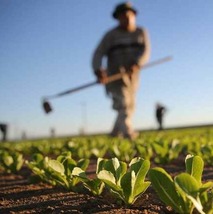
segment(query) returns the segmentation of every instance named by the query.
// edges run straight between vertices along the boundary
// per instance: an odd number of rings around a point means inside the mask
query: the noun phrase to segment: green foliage
[[[185,155],[188,154],[198,155],[203,158],[206,164],[213,166],[213,127],[205,128],[201,128],[168,130],[159,132],[157,131],[143,131],[138,139],[133,142],[131,142],[125,139],[111,138],[105,135],[94,136],[72,137],[47,139],[19,141],[15,142],[7,142],[0,144],[0,149],[14,152],[15,151],[28,156],[36,153],[40,153],[47,156],[51,155],[56,156],[60,155],[63,151],[70,151],[75,159],[80,159],[97,157],[116,157],[120,160],[128,162],[133,158],[137,156],[142,157],[147,160],[153,160],[157,163],[168,163],[177,158],[180,153]]]
[[[150,182],[146,181],[145,182],[145,177],[148,171],[150,166],[150,162],[141,158],[135,158],[131,161],[129,165],[129,169],[127,171],[127,164],[124,162],[120,161],[116,158],[113,158],[109,160],[107,159],[99,159],[98,162],[97,173],[97,177],[106,184],[113,193],[127,204],[129,205],[134,203],[137,198],[143,193],[144,193],[150,184]]]
[[[73,170],[76,166],[77,167],[83,170],[86,170],[87,166],[88,168],[89,160],[87,159],[80,159],[79,161],[75,161],[72,157],[71,152],[65,152],[63,153],[57,157],[57,161],[58,161],[62,164],[63,164],[65,170],[65,174],[69,183],[70,188],[74,187],[78,182],[79,184],[80,179],[72,175]]]
[[[135,142],[135,148],[137,152],[138,156],[139,156],[147,160],[150,160],[153,156],[153,149],[151,145],[151,141],[150,143],[149,140],[145,139],[137,139]]]
[[[209,182],[202,184],[201,178],[202,180],[203,164],[203,160],[198,156],[194,156],[188,155],[186,158],[186,172],[175,176],[174,181],[172,178],[164,169],[157,167],[150,170],[149,175],[152,185],[163,202],[167,205],[172,207],[176,212],[184,214],[191,214],[195,207],[198,212],[203,214],[212,212],[212,208],[209,201],[213,199],[209,195],[208,190],[213,187],[213,182]]]
[[[56,160],[45,157],[44,158],[42,154],[34,154],[31,162],[25,161],[28,166],[33,172],[36,175],[43,181],[47,182],[53,185],[58,185],[63,187],[67,189],[73,189],[80,180],[72,175],[72,172],[75,167],[83,168],[81,169],[85,170],[86,169],[89,163],[89,159],[82,159],[77,162],[73,159],[72,160],[71,153],[69,152],[64,152],[64,153],[59,156],[58,156]]]
[[[133,158],[135,157],[136,153],[136,151],[132,142],[128,140],[124,139],[113,139],[113,140],[110,147],[109,148],[109,152],[110,152],[112,157],[116,157],[120,160],[128,162]]]
[[[93,156],[98,157],[103,157],[106,153],[109,147],[108,143],[106,143],[107,139],[108,138],[102,137],[98,137],[100,138],[93,136],[95,137],[83,137],[73,138],[73,139],[68,141],[65,146],[67,150],[71,152],[74,156],[76,158],[89,158]]]
[[[85,188],[89,190],[93,195],[101,195],[102,192],[104,187],[104,183],[99,179],[97,178],[92,179],[88,178],[85,171],[78,167],[75,167],[72,173],[72,175],[78,177],[83,184]]]
[[[32,161],[26,161],[27,166],[31,169],[33,173],[43,181],[51,184],[52,185],[59,185],[69,189],[69,184],[64,173],[64,166],[59,162],[55,160],[49,159],[48,157],[44,157],[42,154],[36,153],[38,154],[34,154],[32,158]]]
[[[179,140],[178,139],[174,139],[170,142],[171,141],[160,139],[162,140],[154,141],[152,144],[153,149],[156,155],[154,159],[155,162],[163,164],[168,163],[177,158],[179,154],[182,150],[182,145],[181,145]]]
[[[208,142],[202,145],[200,150],[200,154],[205,162],[206,163],[213,166],[213,141],[208,141]]]
[[[24,162],[23,155],[21,153],[14,151],[12,151],[0,150],[0,169],[7,172],[8,173],[17,173],[22,167]]]
[[[33,172],[36,178],[54,185],[62,186],[67,189],[77,191],[80,183],[94,195],[100,195],[105,187],[114,195],[129,205],[134,203],[137,198],[147,189],[150,184],[145,178],[150,166],[150,161],[162,164],[169,163],[180,155],[193,154],[185,157],[186,171],[177,175],[173,178],[164,169],[157,167],[150,170],[149,175],[152,185],[164,203],[172,207],[177,213],[189,213],[196,212],[209,214],[213,214],[213,192],[212,182],[202,183],[202,175],[204,163],[213,166],[213,127],[208,128],[200,128],[160,131],[152,131],[142,132],[137,140],[131,142],[125,139],[111,138],[103,135],[99,136],[90,136],[66,138],[33,140],[29,141],[7,142],[0,144],[0,169],[12,173],[16,173],[23,166],[23,155],[32,155],[32,161],[26,161],[27,165]],[[96,173],[96,177],[92,179],[88,177],[86,171],[89,161],[87,158],[98,158]],[[56,159],[48,158],[51,157],[57,157]],[[138,156],[143,158],[134,158]],[[127,165],[128,161],[131,164]]]

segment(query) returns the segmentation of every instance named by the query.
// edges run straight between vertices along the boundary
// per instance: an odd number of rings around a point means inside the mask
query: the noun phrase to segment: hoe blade
[[[43,108],[46,114],[50,113],[52,110],[52,108],[49,102],[47,101],[43,101]]]

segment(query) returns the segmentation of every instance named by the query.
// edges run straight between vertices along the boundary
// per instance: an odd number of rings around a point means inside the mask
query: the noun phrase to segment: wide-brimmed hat
[[[115,19],[117,19],[119,14],[125,11],[130,10],[134,12],[136,14],[137,14],[137,10],[134,8],[132,6],[130,2],[125,2],[127,3],[122,3],[116,6],[116,7],[112,15]]]

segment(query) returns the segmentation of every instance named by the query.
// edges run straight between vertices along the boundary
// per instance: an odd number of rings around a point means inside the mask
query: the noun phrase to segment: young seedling
[[[104,187],[104,184],[100,179],[96,178],[92,179],[88,178],[85,171],[78,167],[75,167],[72,172],[72,176],[75,177],[76,177],[83,183],[84,187],[90,191],[93,195],[101,195],[102,192]]]
[[[80,179],[76,177],[73,176],[72,172],[75,167],[77,167],[83,170],[86,170],[87,166],[88,168],[89,160],[87,159],[80,159],[79,161],[75,161],[72,157],[71,152],[64,152],[59,156],[57,157],[57,161],[58,161],[62,164],[63,164],[65,170],[65,174],[67,179],[69,183],[69,185],[71,189],[77,185],[80,181]]]
[[[30,162],[26,161],[26,163],[31,170],[32,170],[35,175],[39,176],[41,180],[45,181],[53,185],[59,185],[69,190],[74,188],[78,182],[80,182],[81,181],[77,178],[72,176],[72,171],[76,166],[85,170],[89,164],[89,160],[85,159],[86,160],[82,159],[77,162],[76,161],[72,159],[71,154],[70,152],[66,152],[59,156],[58,156],[56,160],[51,159],[40,154],[36,154],[33,156],[33,160]]]
[[[110,150],[111,156],[116,157],[121,161],[130,162],[136,154],[136,150],[134,148],[134,144],[128,140],[124,139],[113,139],[112,144],[110,148]]]
[[[106,184],[112,192],[122,200],[123,200],[125,204],[129,205],[133,204],[138,197],[143,193],[144,193],[150,184],[150,182],[146,181],[145,182],[145,177],[150,167],[150,162],[141,158],[133,158],[129,165],[129,169],[127,171],[127,164],[124,162],[120,161],[116,158],[113,158],[109,160],[105,159],[100,159],[98,160],[98,164],[97,177]]]
[[[174,138],[171,142],[165,139],[160,139],[162,140],[155,141],[151,144],[156,155],[156,156],[154,159],[155,162],[157,163],[161,163],[163,164],[171,162],[173,160],[178,157],[178,156],[181,151],[183,146],[180,144],[179,140],[175,139]]]
[[[8,173],[17,173],[22,167],[24,162],[23,155],[21,153],[13,151],[0,150],[0,165],[2,169]]]
[[[208,190],[213,187],[213,182],[209,182],[202,184],[202,178],[203,166],[204,166],[202,158],[198,156],[194,156],[188,155],[185,160],[186,164],[186,172],[175,176],[174,181],[172,178],[165,170],[159,167],[154,168],[149,171],[149,177],[151,181],[153,187],[163,202],[167,205],[172,207],[176,212],[184,214],[191,214],[195,207],[199,213],[203,214],[212,212],[212,208],[207,206],[203,207],[208,204],[210,199],[208,199]]]
[[[43,155],[38,153],[39,154],[34,154],[32,158],[32,161],[26,161],[27,166],[31,169],[33,173],[41,179],[41,180],[51,184],[52,185],[59,185],[64,187],[67,189],[69,189],[69,184],[66,178],[64,166],[59,162],[55,160],[50,159],[47,157],[43,157]]]

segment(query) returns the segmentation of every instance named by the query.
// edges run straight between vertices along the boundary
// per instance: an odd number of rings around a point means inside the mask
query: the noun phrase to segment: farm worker
[[[92,64],[94,72],[99,82],[106,85],[106,90],[107,94],[112,100],[112,107],[117,113],[117,117],[110,136],[117,137],[117,136],[130,139],[135,139],[138,135],[138,133],[134,131],[132,124],[132,119],[135,108],[135,99],[139,81],[139,71],[149,59],[150,51],[150,45],[147,31],[143,28],[136,26],[136,20],[137,10],[128,2],[117,5],[113,13],[112,14],[113,18],[117,20],[118,25],[105,34],[95,50],[93,55]],[[116,81],[107,84],[107,77],[121,71],[122,70],[128,71],[128,76]],[[103,58],[107,58],[107,63],[106,67],[103,66]]]
[[[163,128],[163,117],[165,113],[166,109],[164,106],[158,103],[156,105],[156,119],[159,126],[159,130],[162,130]]]
[[[0,130],[2,133],[2,141],[6,141],[7,139],[7,124],[1,123],[0,126]]]

